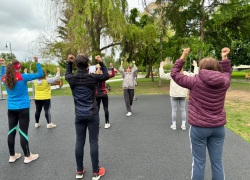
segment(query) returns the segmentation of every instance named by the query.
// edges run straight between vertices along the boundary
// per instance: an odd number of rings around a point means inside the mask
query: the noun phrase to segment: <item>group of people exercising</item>
[[[193,159],[192,166],[192,180],[200,180],[204,179],[204,175],[206,155],[206,147],[210,155],[212,174],[213,179],[218,180],[224,179],[224,171],[222,159],[222,154],[225,135],[224,125],[226,124],[226,116],[224,105],[226,92],[230,85],[231,71],[231,64],[227,57],[231,49],[225,48],[222,49],[222,61],[218,61],[210,57],[202,59],[199,63],[199,71],[195,60],[193,63],[194,69],[194,73],[190,73],[183,71],[184,60],[190,51],[190,48],[184,50],[180,59],[176,61],[171,73],[164,74],[164,62],[161,62],[159,72],[161,78],[171,80],[170,85],[170,93],[172,109],[172,123],[171,128],[176,131],[176,115],[178,103],[180,105],[182,124],[181,129],[186,131],[186,114],[185,107],[188,90],[190,90],[189,99],[189,112],[188,121],[190,125],[190,139]],[[112,63],[112,75],[110,75],[100,56],[94,58],[99,62],[96,66],[96,73],[89,73],[88,69],[90,61],[87,55],[81,53],[75,57],[69,54],[65,77],[71,88],[75,106],[75,117],[76,139],[75,154],[77,167],[76,178],[82,178],[85,170],[83,164],[84,147],[86,138],[87,128],[89,131],[89,138],[93,171],[92,180],[97,180],[105,174],[105,169],[99,166],[99,149],[98,145],[99,125],[99,114],[100,104],[102,100],[105,113],[105,129],[110,128],[108,105],[108,98],[105,81],[115,76]],[[0,63],[2,66],[2,80],[8,95],[8,119],[9,123],[8,144],[10,156],[9,162],[14,162],[21,157],[21,154],[15,152],[15,137],[18,125],[21,139],[21,144],[24,154],[24,163],[29,163],[37,159],[39,155],[30,153],[28,139],[28,130],[30,118],[30,103],[27,83],[33,83],[35,87],[35,102],[36,106],[35,121],[36,119],[35,128],[40,127],[39,120],[42,107],[44,107],[47,124],[47,128],[54,128],[57,126],[51,122],[51,116],[50,112],[51,104],[51,93],[50,86],[60,78],[60,68],[57,69],[57,75],[53,78],[48,78],[45,71],[43,71],[37,57],[33,57],[37,64],[37,73],[33,74],[21,73],[21,65],[19,61],[13,60],[5,66],[5,59],[0,59]],[[126,73],[123,68],[123,61],[121,64],[120,70],[123,80],[124,98],[128,117],[132,115],[131,107],[133,102],[135,82],[134,80],[137,70],[134,60],[133,62],[134,67],[126,66]],[[74,61],[78,69],[76,73],[72,73],[73,65]]]

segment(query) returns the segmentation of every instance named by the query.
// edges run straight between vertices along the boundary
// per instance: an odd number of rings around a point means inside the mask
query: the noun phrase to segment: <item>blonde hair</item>
[[[97,70],[96,73],[98,74],[102,74],[102,71],[100,69],[101,67],[98,63],[96,66]]]

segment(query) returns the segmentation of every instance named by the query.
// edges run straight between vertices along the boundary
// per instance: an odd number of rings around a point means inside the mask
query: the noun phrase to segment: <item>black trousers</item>
[[[15,138],[17,130],[18,123],[19,123],[19,127],[20,139],[21,146],[23,150],[25,157],[29,157],[30,155],[28,139],[28,130],[30,118],[29,112],[29,108],[25,108],[27,109],[12,110],[8,110],[8,117],[9,127],[8,140],[8,144],[10,156],[14,156],[15,154]]]
[[[131,112],[131,107],[133,103],[134,93],[134,89],[124,89],[124,97],[126,108],[128,112]]]
[[[44,107],[45,115],[47,122],[49,125],[51,122],[51,115],[50,111],[51,107],[51,99],[46,99],[48,100],[35,100],[36,110],[35,116],[36,122],[37,123],[39,123],[40,116],[42,109],[42,107]]]
[[[98,104],[98,108],[100,111],[100,106],[101,100],[103,104],[103,108],[105,113],[105,123],[109,123],[109,117],[108,102],[108,95],[103,95],[101,96],[96,96],[97,106]]]
[[[88,127],[89,134],[90,152],[91,157],[93,173],[98,173],[99,171],[99,148],[98,144],[99,130],[99,113],[96,113],[95,115],[83,117],[77,116],[75,118],[76,137],[75,154],[77,166],[77,171],[82,171],[84,166],[83,167],[84,148],[86,137],[86,132]]]

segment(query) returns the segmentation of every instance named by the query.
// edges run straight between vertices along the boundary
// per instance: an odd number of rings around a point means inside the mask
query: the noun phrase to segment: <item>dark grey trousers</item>
[[[124,89],[124,98],[127,111],[127,112],[131,112],[131,107],[133,103],[134,93],[134,89]]]

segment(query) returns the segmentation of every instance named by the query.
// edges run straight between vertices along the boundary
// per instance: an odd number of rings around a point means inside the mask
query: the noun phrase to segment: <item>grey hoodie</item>
[[[137,69],[137,68],[135,64],[130,73],[124,72],[124,69],[121,65],[120,69],[119,69],[123,78],[123,89],[134,89],[135,87],[135,80]]]
[[[60,72],[59,74],[58,72],[54,78],[49,78],[47,77],[46,79],[48,84],[52,84],[56,82],[56,80],[57,82],[60,76]],[[40,80],[36,79],[38,80],[35,80],[38,85],[41,85],[43,83],[44,79]],[[33,81],[28,81],[28,83],[33,84]]]

